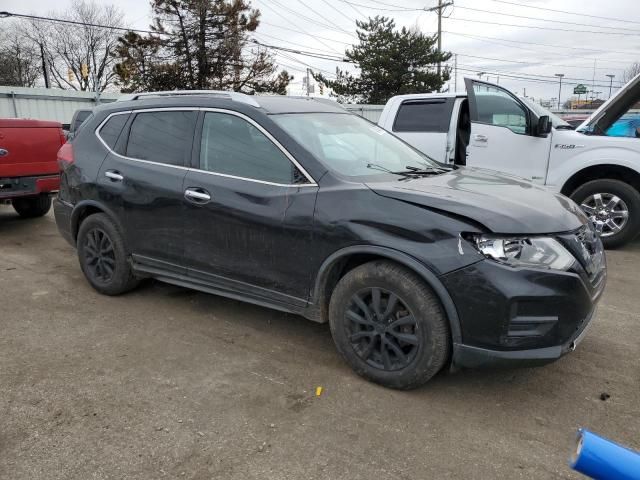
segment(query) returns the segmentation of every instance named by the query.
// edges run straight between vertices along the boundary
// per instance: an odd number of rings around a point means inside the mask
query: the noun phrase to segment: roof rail
[[[225,98],[251,105],[255,107],[260,107],[257,101],[252,98],[252,96],[238,92],[218,90],[175,90],[171,91],[162,91],[137,93],[125,96],[120,98],[121,101],[138,100],[147,98],[162,97],[187,96],[211,96]]]

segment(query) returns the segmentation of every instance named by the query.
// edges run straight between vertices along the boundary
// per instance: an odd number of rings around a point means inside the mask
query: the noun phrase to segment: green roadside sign
[[[587,92],[587,87],[585,86],[586,85],[580,84],[576,86],[573,91],[574,94],[579,95],[586,94]]]

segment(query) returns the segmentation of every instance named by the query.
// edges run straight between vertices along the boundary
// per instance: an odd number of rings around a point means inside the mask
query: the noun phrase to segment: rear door
[[[101,201],[114,211],[123,221],[128,246],[135,261],[146,268],[157,268],[185,274],[186,269],[182,266],[184,249],[183,228],[183,183],[192,146],[197,110],[155,109],[133,112],[124,119],[111,117],[113,124],[108,120],[100,127],[99,134],[103,140],[124,121],[126,125],[115,142],[114,146],[103,162],[97,179]]]
[[[548,165],[552,133],[545,138],[533,135],[538,119],[525,104],[509,91],[497,85],[472,79],[465,79],[468,96],[470,114],[472,123],[470,144],[468,148],[467,165],[486,168],[519,176],[540,184],[544,184]]]
[[[185,255],[189,274],[195,281],[289,305],[305,306],[310,286],[310,271],[308,267],[308,251],[312,236],[313,214],[318,187],[313,180],[277,142],[253,120],[239,113],[225,110],[214,110],[202,112],[198,130],[202,132],[194,150],[193,169],[188,172],[184,182]]]
[[[456,98],[423,98],[421,99],[404,99],[399,106],[391,128],[392,132],[422,152],[440,162],[449,161],[451,146],[448,142],[452,113]]]

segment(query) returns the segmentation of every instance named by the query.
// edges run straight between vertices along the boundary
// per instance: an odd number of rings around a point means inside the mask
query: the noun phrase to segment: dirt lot
[[[576,427],[585,426],[640,450],[640,243],[609,254],[610,276],[607,291],[592,329],[577,351],[552,365],[536,369],[443,373],[419,391],[396,393],[357,378],[337,355],[327,327],[294,316],[153,282],[124,297],[110,298],[95,293],[83,279],[74,252],[58,235],[52,216],[30,221],[19,220],[10,208],[0,205],[0,479],[175,478],[272,479],[578,478],[566,465]],[[320,397],[314,396],[317,385],[325,389]]]

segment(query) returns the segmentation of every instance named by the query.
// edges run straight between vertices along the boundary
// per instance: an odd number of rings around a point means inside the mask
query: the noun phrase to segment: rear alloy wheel
[[[329,318],[333,338],[339,351],[354,370],[361,376],[388,387],[402,389],[415,388],[425,383],[443,367],[447,360],[450,348],[450,337],[446,317],[438,299],[422,279],[409,270],[392,262],[380,260],[361,265],[348,272],[337,284],[330,301]]]
[[[48,213],[51,207],[51,197],[45,193],[40,195],[31,197],[19,198],[12,200],[12,205],[16,212],[23,218],[35,218],[43,216]]]
[[[627,183],[617,180],[602,179],[589,182],[578,188],[571,196],[591,220],[599,233],[605,248],[615,248],[623,245],[635,238],[640,228],[640,193]]]
[[[80,226],[77,239],[77,252],[82,270],[90,284],[99,292],[108,295],[116,295],[132,290],[140,281],[133,275],[122,235],[113,221],[106,214],[99,213],[87,217]]]

